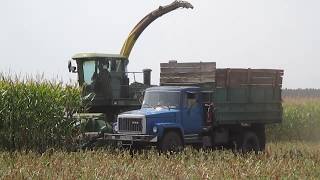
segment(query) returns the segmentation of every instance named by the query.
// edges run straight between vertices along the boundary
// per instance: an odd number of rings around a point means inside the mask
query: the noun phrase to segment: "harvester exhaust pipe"
[[[143,83],[148,86],[152,85],[151,84],[151,71],[153,70],[149,69],[143,69]]]

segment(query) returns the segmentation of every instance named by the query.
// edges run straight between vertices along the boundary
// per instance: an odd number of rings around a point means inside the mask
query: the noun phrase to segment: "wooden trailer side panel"
[[[187,63],[177,63],[176,61],[172,61],[168,63],[161,63],[160,66],[160,84],[161,86],[166,85],[195,85],[209,83],[214,83],[215,81],[216,62],[209,62]]]

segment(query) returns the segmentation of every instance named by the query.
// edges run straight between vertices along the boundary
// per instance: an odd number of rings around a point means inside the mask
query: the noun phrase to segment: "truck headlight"
[[[153,129],[153,133],[157,133],[158,130],[156,126],[154,126]]]
[[[117,122],[113,124],[113,130],[114,132],[118,132],[119,131],[118,124]]]

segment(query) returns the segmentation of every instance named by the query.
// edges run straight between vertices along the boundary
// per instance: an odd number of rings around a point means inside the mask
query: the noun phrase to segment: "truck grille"
[[[143,127],[142,122],[142,118],[128,118],[120,117],[118,120],[119,132],[138,132],[142,133]]]

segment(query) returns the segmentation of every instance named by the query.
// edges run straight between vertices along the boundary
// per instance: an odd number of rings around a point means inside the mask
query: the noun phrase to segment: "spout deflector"
[[[176,9],[180,8],[193,9],[193,5],[186,1],[179,1],[177,0],[172,3],[168,5],[164,6],[161,6],[144,17],[133,29],[125,41],[122,47],[120,54],[128,58],[135,43],[138,38],[145,29],[155,20],[163,15],[168,13]]]

